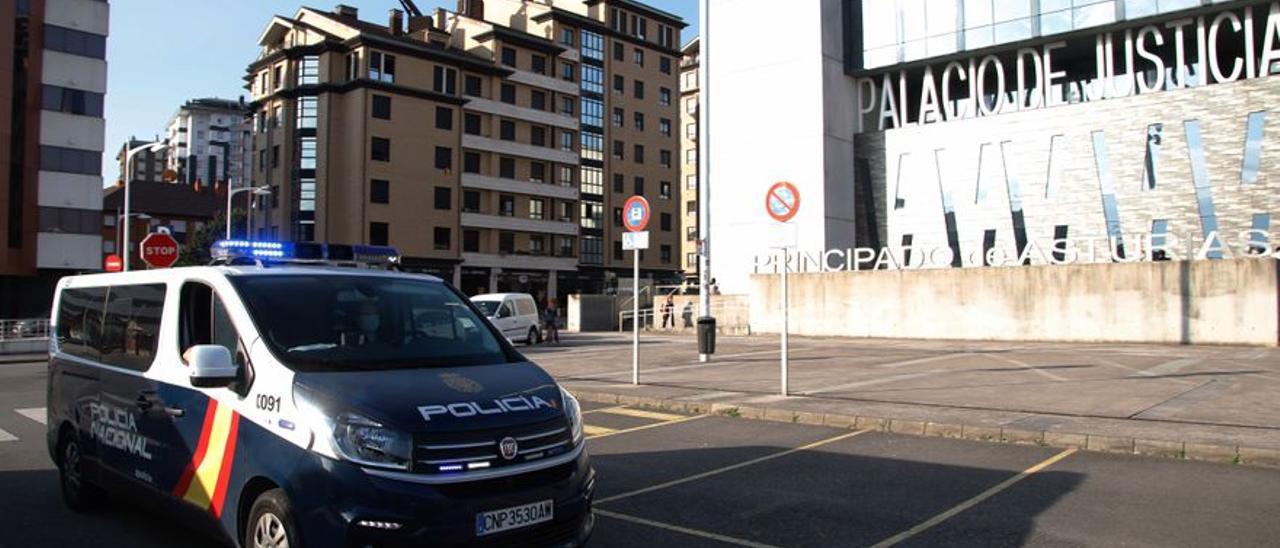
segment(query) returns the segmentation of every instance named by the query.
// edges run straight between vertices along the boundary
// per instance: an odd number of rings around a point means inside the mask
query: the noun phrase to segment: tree
[[[174,266],[204,266],[211,263],[211,249],[214,242],[225,237],[226,225],[223,212],[217,212],[212,220],[188,235],[186,243],[180,250],[179,258]],[[243,210],[237,208],[232,211],[233,226],[243,226],[245,217]],[[239,237],[239,234],[232,234]]]

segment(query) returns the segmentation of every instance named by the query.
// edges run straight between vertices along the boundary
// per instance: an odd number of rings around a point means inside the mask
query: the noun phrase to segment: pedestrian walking
[[[558,334],[558,324],[560,315],[557,298],[552,297],[547,300],[547,305],[543,312],[544,328],[544,340],[547,344],[560,342]]]
[[[669,323],[671,328],[675,328],[674,306],[673,297],[668,294],[662,307],[662,329],[667,329]]]

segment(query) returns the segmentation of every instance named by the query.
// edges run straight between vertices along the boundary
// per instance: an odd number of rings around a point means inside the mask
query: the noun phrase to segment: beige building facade
[[[645,195],[654,207],[652,248],[642,259],[643,276],[661,280],[679,278],[680,250],[677,77],[678,51],[672,48],[683,24],[678,18],[633,2],[585,2],[553,7],[549,3],[463,0],[456,11],[439,10],[431,15],[391,11],[385,26],[362,21],[355,9],[342,5],[331,11],[303,8],[293,17],[275,16],[260,38],[261,53],[245,75],[253,112],[252,184],[271,186],[273,193],[254,211],[258,238],[395,246],[403,255],[405,268],[439,275],[471,294],[498,291],[528,292],[540,298],[607,291],[630,265],[630,256],[620,257],[620,204],[633,193]],[[610,125],[613,109],[624,111],[623,124]],[[623,79],[625,93],[612,91],[612,76]]]
[[[686,280],[697,281],[699,272],[698,251],[698,209],[699,188],[698,184],[699,88],[699,39],[694,39],[683,47],[680,75],[681,188],[682,246],[681,258]]]

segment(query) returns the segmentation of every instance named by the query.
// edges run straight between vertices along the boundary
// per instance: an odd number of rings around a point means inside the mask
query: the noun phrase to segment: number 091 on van
[[[238,545],[323,547],[497,543],[531,546],[576,546],[585,543],[592,531],[595,476],[585,449],[580,404],[541,368],[525,359],[474,305],[447,283],[433,277],[364,269],[258,265],[196,267],[63,278],[56,290],[50,351],[48,447],[58,467],[63,498],[73,510],[87,511],[109,496],[146,498],[193,526]]]

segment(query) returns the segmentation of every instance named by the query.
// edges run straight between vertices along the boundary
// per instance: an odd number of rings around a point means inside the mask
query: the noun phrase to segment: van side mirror
[[[230,351],[225,347],[218,345],[199,345],[189,348],[186,352],[186,356],[190,369],[190,382],[193,387],[202,388],[212,388],[227,387],[235,383],[239,379],[240,368],[233,361]]]

